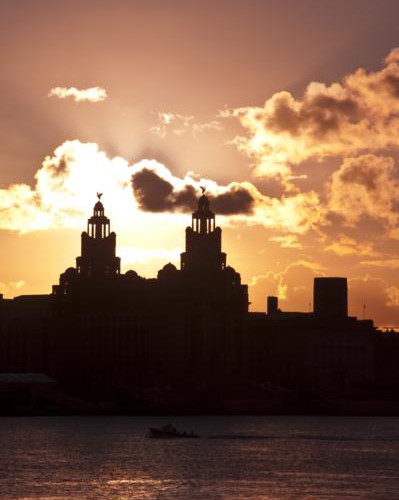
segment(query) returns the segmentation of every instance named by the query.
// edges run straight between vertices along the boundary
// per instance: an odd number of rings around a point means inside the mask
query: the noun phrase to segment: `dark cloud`
[[[232,187],[232,189],[215,197],[210,196],[212,209],[217,213],[225,215],[242,213],[243,214],[250,214],[253,210],[255,200],[248,190],[241,186]]]
[[[172,184],[164,179],[152,170],[146,168],[135,173],[132,177],[132,184],[135,197],[138,202],[141,209],[145,211],[155,212],[176,211],[188,212],[193,210],[196,204],[197,195],[193,186],[187,185],[181,190],[175,190]]]
[[[180,207],[185,207],[189,212],[195,208],[197,201],[197,195],[196,191],[194,187],[190,185],[186,185],[183,190],[174,193],[174,204]]]
[[[278,132],[287,132],[294,136],[296,136],[299,130],[300,122],[299,112],[293,107],[290,97],[287,93],[284,92],[277,96],[276,96],[273,108],[270,115],[265,122],[266,127]]]
[[[132,175],[132,183],[135,196],[141,208],[148,211],[155,212],[161,212],[170,209],[172,202],[170,198],[173,193],[173,187],[171,184],[160,177],[154,172],[148,169],[144,169]]]
[[[156,212],[176,211],[185,212],[190,212],[194,210],[197,204],[198,196],[197,190],[191,185],[187,184],[181,189],[177,190],[171,183],[164,179],[152,170],[145,168],[137,172],[132,177],[132,184],[134,195],[141,209],[145,211]],[[240,214],[251,214],[253,211],[255,200],[249,190],[238,184],[232,184],[229,186],[229,190],[219,195],[215,195],[209,194],[212,209],[217,213],[225,215]]]
[[[64,156],[60,158],[59,162],[55,165],[54,166],[53,171],[53,175],[55,176],[61,174],[67,173],[69,171],[68,158],[67,158]]]
[[[301,134],[304,130],[316,137],[324,136],[330,132],[339,130],[343,121],[351,122],[359,118],[360,114],[360,109],[358,104],[353,98],[347,97],[338,97],[324,93],[305,96],[300,106],[296,103],[288,93],[283,92],[275,96],[274,102],[269,116],[266,121],[266,126],[271,129],[277,132],[286,132],[293,136]]]
[[[387,74],[384,79],[383,82],[391,93],[395,98],[399,98],[399,76],[398,74],[394,74],[390,73],[392,74]]]
[[[303,122],[311,124],[314,134],[322,136],[331,131],[335,131],[339,129],[343,121],[351,122],[359,118],[359,104],[352,98],[337,98],[333,96],[324,94],[320,94],[304,102],[304,108],[301,113]]]
[[[364,187],[368,191],[375,191],[379,185],[379,179],[385,173],[379,167],[379,165],[375,165],[371,162],[364,161],[362,162],[359,161],[358,163],[352,162],[351,166],[352,167],[342,171],[340,178],[342,182],[352,184],[356,184]]]

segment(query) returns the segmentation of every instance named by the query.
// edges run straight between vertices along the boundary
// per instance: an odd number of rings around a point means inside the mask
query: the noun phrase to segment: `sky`
[[[35,293],[50,293],[61,272],[74,264],[80,252],[80,238],[99,191],[117,238],[117,254],[122,258],[122,271],[132,270],[151,278],[169,261],[177,265],[184,246],[184,232],[202,185],[206,187],[223,234],[223,247],[229,262],[249,286],[251,310],[264,311],[267,295],[279,295],[282,310],[311,310],[314,276],[348,276],[350,315],[371,318],[379,325],[399,325],[399,37],[397,27],[398,1],[228,0],[199,1],[45,0],[0,0],[0,293],[7,297]]]

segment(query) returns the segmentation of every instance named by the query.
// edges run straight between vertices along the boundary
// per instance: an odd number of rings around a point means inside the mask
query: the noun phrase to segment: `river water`
[[[0,418],[0,499],[11,499],[247,499],[291,500],[346,499],[399,500],[399,418],[370,417],[272,417],[62,417]],[[199,432],[200,439],[176,440],[147,439],[146,435],[150,426],[159,426],[170,421],[179,429]]]

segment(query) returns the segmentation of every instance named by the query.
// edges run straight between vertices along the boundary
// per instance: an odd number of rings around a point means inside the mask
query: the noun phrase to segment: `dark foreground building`
[[[30,373],[23,380],[37,380],[30,374],[43,373],[58,385],[42,392],[47,399],[45,404],[80,412],[117,411],[137,412],[160,411],[203,412],[312,411],[309,401],[320,401],[324,398],[359,400],[382,398],[395,401],[398,372],[395,355],[399,354],[398,336],[379,333],[370,321],[359,321],[347,314],[347,283],[345,278],[316,278],[314,285],[314,313],[288,313],[279,311],[277,297],[268,297],[268,311],[264,313],[248,313],[248,286],[241,284],[240,275],[226,263],[226,255],[222,250],[222,230],[215,225],[215,214],[211,211],[208,197],[203,193],[192,216],[192,225],[186,229],[186,247],[181,256],[180,270],[168,263],[159,271],[156,279],[145,279],[133,271],[120,273],[120,260],[116,255],[116,234],[110,231],[110,222],[99,199],[81,237],[81,254],[76,260],[76,266],[68,268],[61,276],[51,295],[25,296],[0,300],[0,373]]]
[[[217,377],[242,373],[240,356],[248,309],[247,287],[241,284],[239,274],[226,264],[226,256],[221,250],[221,229],[215,226],[215,215],[210,211],[208,197],[202,196],[193,217],[192,227],[186,229],[186,250],[181,257],[181,270],[169,263],[159,272],[157,279],[144,279],[132,271],[120,275],[119,258],[115,256],[115,234],[109,232],[109,221],[104,215],[104,209],[100,201],[95,205],[93,217],[89,218],[88,231],[82,234],[82,255],[77,258],[76,268],[69,268],[61,275],[59,285],[53,287],[53,297],[55,333],[51,350],[54,355],[48,370],[55,378],[88,390],[114,392],[116,387],[126,388],[194,386],[206,386]]]

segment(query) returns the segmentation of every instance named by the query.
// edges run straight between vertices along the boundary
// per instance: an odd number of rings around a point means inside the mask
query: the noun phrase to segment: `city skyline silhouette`
[[[316,277],[314,281],[313,312],[287,311],[280,309],[278,296],[265,297],[263,311],[249,312],[248,286],[242,283],[240,274],[228,264],[222,241],[222,230],[217,224],[211,202],[203,186],[185,233],[185,251],[181,253],[180,269],[168,262],[157,272],[157,278],[144,278],[132,269],[121,273],[121,260],[116,254],[117,234],[113,232],[99,192],[85,231],[81,232],[81,252],[74,267],[67,267],[48,295],[29,295],[0,300],[0,347],[2,351],[0,370],[7,377],[16,377],[16,388],[28,386],[34,398],[25,402],[32,411],[140,414],[144,412],[166,413],[170,412],[193,413],[325,412],[342,413],[368,411],[375,398],[384,399],[377,412],[395,412],[396,396],[391,383],[398,375],[394,359],[399,349],[398,334],[376,329],[372,320],[360,319],[348,315],[348,287],[346,277]],[[2,412],[17,413],[22,411],[13,398],[3,401]],[[369,401],[362,410],[353,410],[359,398]]]
[[[199,8],[179,1],[175,11],[160,3],[151,7],[119,0],[117,9],[104,0],[89,0],[82,5],[64,2],[57,8],[48,0],[21,8],[6,0],[0,6],[0,36],[3,73],[1,125],[5,135],[0,150],[0,228],[3,257],[0,261],[0,292],[6,297],[46,293],[62,268],[67,266],[77,253],[78,237],[97,192],[103,193],[118,239],[118,254],[122,260],[122,273],[131,268],[147,278],[155,277],[163,261],[178,266],[184,243],[185,216],[195,209],[197,193],[204,187],[218,216],[231,262],[248,285],[252,312],[264,309],[264,295],[279,296],[282,310],[309,311],[315,276],[344,276],[348,278],[350,315],[363,318],[363,313],[383,328],[399,325],[398,213],[396,203],[398,189],[397,114],[398,47],[395,22],[398,6],[387,0],[383,7],[366,0],[361,5],[368,15],[360,20],[357,0],[326,10],[316,5],[255,1],[248,8],[224,2]],[[61,27],[50,45],[42,35],[49,26]],[[113,33],[105,40],[98,33]]]

